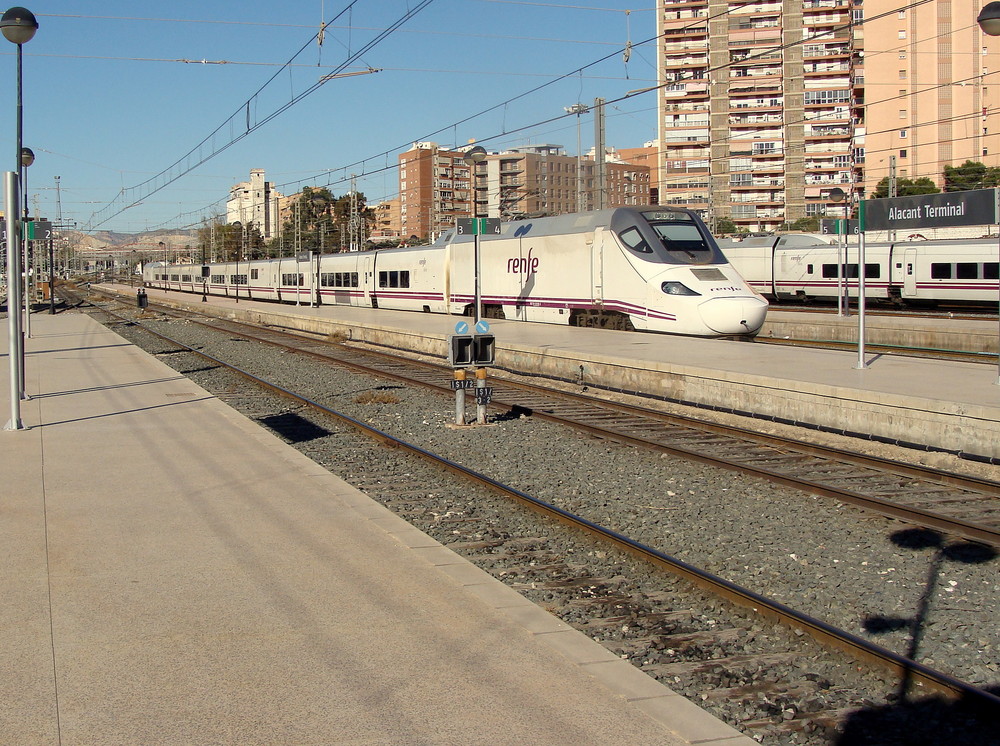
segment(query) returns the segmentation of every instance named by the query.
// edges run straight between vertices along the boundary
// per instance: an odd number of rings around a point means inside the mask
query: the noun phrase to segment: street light
[[[983,32],[991,36],[1000,36],[1000,1],[995,1],[988,4],[982,8],[977,18],[977,22]]]
[[[24,254],[22,262],[25,271],[26,285],[26,291],[24,297],[24,330],[26,338],[31,338],[30,316],[34,291],[34,283],[32,279],[34,274],[34,264],[29,242],[24,237],[22,228],[22,238]],[[33,151],[27,147],[21,147],[20,152],[20,174],[23,197],[23,217],[26,222],[29,216],[28,199],[27,168],[33,164],[35,157]]]
[[[474,327],[478,326],[481,316],[480,264],[480,230],[474,230]],[[472,188],[471,192],[473,199],[473,218],[478,220],[478,204],[476,200],[475,183],[475,171],[476,165],[484,161],[487,156],[486,150],[480,146],[476,146],[466,151],[463,159],[472,172],[470,179]]]
[[[838,228],[838,268],[837,272],[838,286],[838,316],[844,316],[844,266],[845,262],[844,258],[848,218],[848,210],[847,195],[845,191],[838,187],[834,187],[829,192],[829,198],[835,202],[844,201],[844,221]]]
[[[16,175],[21,167],[23,123],[22,90],[22,45],[32,39],[38,28],[38,23],[34,15],[24,7],[11,7],[0,18],[0,31],[8,41],[17,45],[16,83],[16,159],[18,166],[17,172],[8,172],[5,182],[7,193],[5,201],[8,229],[8,311],[11,411],[11,418],[4,429],[13,430],[24,429],[20,416],[20,401],[24,396],[24,349],[20,318],[21,296],[21,260],[22,244],[18,194],[19,181]]]
[[[983,7],[977,17],[977,22],[983,32],[988,35],[996,37],[1000,35],[1000,1],[995,1],[989,3]],[[997,384],[1000,384],[1000,356],[998,356],[998,375]],[[1000,253],[1000,247],[998,247],[998,253]]]

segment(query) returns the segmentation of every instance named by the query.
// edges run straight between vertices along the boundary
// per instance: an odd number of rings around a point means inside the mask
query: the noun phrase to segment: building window
[[[905,129],[901,129],[903,130],[899,130],[899,137],[902,139],[906,139],[908,136],[908,131]]]
[[[902,148],[899,152],[899,157],[902,158],[906,158],[907,156],[907,150]]]
[[[899,71],[899,79],[903,80],[907,79],[907,70],[903,69],[902,69],[900,70]]]
[[[907,55],[907,54],[906,50],[900,50],[899,53],[899,59],[906,59]]]
[[[904,30],[899,30],[898,34],[898,38],[901,39],[906,39],[906,31]]]
[[[906,110],[899,110],[899,119],[906,119]]]

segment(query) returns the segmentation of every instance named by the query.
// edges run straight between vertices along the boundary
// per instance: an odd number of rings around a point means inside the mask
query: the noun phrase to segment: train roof
[[[668,212],[696,216],[694,212],[688,209],[674,206],[667,206],[645,205],[647,206],[610,208],[585,212],[535,218],[526,218],[501,223],[501,233],[481,236],[482,240],[517,237],[529,229],[532,237],[590,232],[601,226],[610,227],[615,215],[623,211],[640,213],[649,211]],[[455,237],[455,229],[449,229],[435,243],[448,243],[452,241],[464,241],[473,240],[472,236]]]

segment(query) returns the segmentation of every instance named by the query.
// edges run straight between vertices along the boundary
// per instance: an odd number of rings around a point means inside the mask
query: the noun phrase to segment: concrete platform
[[[496,336],[497,366],[519,373],[537,374],[574,382],[881,441],[955,453],[982,461],[1000,463],[1000,389],[997,366],[874,354],[866,355],[866,368],[856,370],[857,352],[794,348],[752,343],[491,320],[491,330]],[[358,341],[447,358],[447,338],[461,317],[336,306],[308,307],[210,296],[204,303],[199,295],[147,288],[150,301],[196,306],[206,313],[322,334],[335,334]],[[969,334],[970,322],[955,321],[947,334]],[[975,333],[990,336],[984,324],[996,331],[995,322],[974,322]],[[116,287],[130,302],[135,289]],[[782,312],[783,323],[791,323],[790,312]],[[938,319],[935,328],[949,322]]]
[[[14,744],[473,744],[754,744],[415,529],[172,370],[82,314],[34,315],[27,351],[23,430],[0,430],[0,595],[0,742]],[[8,357],[0,359],[0,390],[8,392]],[[7,421],[9,401],[1,402],[0,417]]]

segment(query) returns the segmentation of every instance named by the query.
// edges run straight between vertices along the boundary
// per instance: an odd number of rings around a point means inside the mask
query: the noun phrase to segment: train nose
[[[754,297],[742,298],[717,298],[709,300],[698,307],[705,325],[714,332],[721,335],[740,334],[756,334],[763,324],[768,306],[767,302],[762,299]]]

